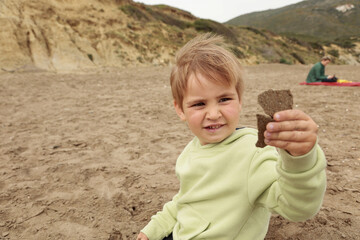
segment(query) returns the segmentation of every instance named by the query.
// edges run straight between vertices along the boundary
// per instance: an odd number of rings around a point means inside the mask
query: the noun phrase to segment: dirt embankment
[[[150,6],[134,2],[130,0],[30,0],[1,0],[0,5],[0,72],[24,72],[44,70],[59,71],[85,70],[104,67],[118,67],[140,65],[165,66],[172,62],[176,51],[189,40],[198,34],[208,31],[223,35],[228,41],[229,47],[243,64],[275,63],[298,64],[308,64],[316,62],[324,54],[333,54],[336,63],[359,65],[360,42],[351,49],[343,49],[336,45],[326,47],[318,46],[314,48],[311,44],[277,35],[268,31],[247,27],[232,27],[209,20],[199,19],[187,12],[167,6]]]
[[[17,71],[35,71],[39,69],[48,70],[66,70],[87,69],[97,67],[125,66],[129,64],[140,63],[142,58],[146,55],[148,62],[152,64],[163,64],[169,61],[169,52],[173,50],[167,46],[161,47],[158,40],[148,38],[154,28],[140,30],[142,34],[135,32],[139,24],[131,19],[120,9],[124,4],[131,3],[131,0],[104,1],[96,0],[80,0],[76,1],[56,0],[25,1],[21,0],[12,1],[6,0],[0,2],[0,23],[1,27],[0,36],[0,71],[12,72]]]

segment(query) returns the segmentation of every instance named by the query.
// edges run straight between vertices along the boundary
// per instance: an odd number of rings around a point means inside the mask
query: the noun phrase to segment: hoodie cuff
[[[316,143],[314,146],[309,152],[304,155],[298,156],[293,156],[289,154],[286,150],[281,149],[277,149],[281,158],[280,163],[280,167],[285,171],[291,173],[299,173],[307,171],[315,166],[317,161],[317,152],[316,150],[318,145],[316,141]]]

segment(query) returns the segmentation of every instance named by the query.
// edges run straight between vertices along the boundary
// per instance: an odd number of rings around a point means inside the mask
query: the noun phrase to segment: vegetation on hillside
[[[360,1],[356,0],[309,0],[290,5],[282,8],[246,14],[237,17],[228,21],[228,24],[240,26],[249,26],[267,29],[277,33],[291,35],[295,37],[300,37],[304,40],[315,41],[313,40],[332,41],[338,39],[347,39],[360,36]]]
[[[352,0],[308,0],[302,2],[277,9],[245,14],[228,21],[227,24],[235,26],[245,26],[260,29],[267,29],[291,40],[297,44],[313,50],[319,54],[328,54],[333,56],[336,63],[343,63],[345,58],[351,58],[358,63],[360,62],[359,44],[360,36],[360,1]],[[301,58],[296,58],[301,62]]]
[[[200,33],[205,32],[212,32],[216,34],[222,35],[228,40],[229,48],[242,62],[251,64],[258,63],[310,64],[318,60],[326,52],[321,44],[317,44],[304,40],[298,40],[297,36],[290,35],[286,36],[281,36],[267,30],[257,28],[248,26],[244,27],[231,26],[206,19],[200,19],[193,17],[190,13],[181,11],[181,10],[164,5],[149,6],[140,4],[130,4],[119,7],[123,12],[135,20],[144,22],[147,21],[162,22],[163,28],[169,31],[173,31],[175,35],[179,37],[178,41],[174,41],[175,45],[179,47],[191,38]],[[340,57],[332,52],[334,56]]]
[[[159,65],[170,64],[179,48],[192,38],[201,33],[208,32],[224,36],[226,40],[228,49],[234,53],[242,64],[276,63],[291,64],[312,64],[317,61],[325,54],[333,55],[336,64],[360,63],[359,38],[344,37],[333,40],[312,41],[308,35],[289,33],[285,35],[277,34],[273,31],[251,26],[236,26],[220,23],[207,19],[200,19],[185,11],[165,5],[146,5],[129,0],[123,1],[109,1],[105,2],[94,0],[89,4],[84,0],[78,2],[76,8],[69,1],[58,4],[53,1],[40,0],[36,2],[20,0],[22,5],[21,15],[18,11],[4,11],[8,9],[16,9],[17,5],[10,1],[5,2],[7,7],[0,9],[0,14],[4,15],[2,22],[3,29],[0,33],[0,53],[3,57],[0,61],[3,69],[15,69],[19,66],[32,65],[44,69],[55,69],[102,66],[122,66],[132,64],[148,64]]]
[[[223,35],[228,41],[230,50],[240,59],[245,62],[252,63],[263,63],[265,62],[274,63],[297,64],[295,63],[305,64],[312,63],[318,60],[322,55],[327,54],[332,55],[337,63],[345,63],[340,60],[341,54],[353,54],[352,52],[356,46],[357,38],[349,37],[341,37],[334,39],[321,39],[312,36],[296,33],[276,34],[272,31],[261,28],[249,26],[236,26],[223,24],[207,19],[200,19],[196,18],[189,13],[181,10],[164,5],[149,6],[138,4],[121,5],[121,10],[130,17],[142,21],[159,21],[166,25],[166,29],[171,29],[183,37],[181,41],[176,41],[178,46],[185,42],[190,38],[201,32],[212,32],[216,34]],[[288,20],[294,13],[303,15],[306,10],[293,6],[288,7],[292,10],[285,14]],[[276,14],[270,11],[265,11],[261,18],[267,15],[272,15],[277,21],[275,25],[280,26],[284,25],[284,18],[275,17]],[[277,13],[287,12],[283,8],[273,11]],[[319,2],[320,7],[322,0],[312,0]],[[333,43],[337,46],[335,48],[331,47]],[[127,10],[133,8],[137,9],[131,11]],[[338,0],[326,0],[336,2]],[[342,50],[336,49],[341,48]]]

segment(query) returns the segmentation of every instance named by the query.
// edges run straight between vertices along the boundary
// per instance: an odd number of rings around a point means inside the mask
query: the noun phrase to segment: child
[[[288,219],[295,221],[303,221],[315,215],[320,208],[326,187],[326,179],[325,170],[326,162],[324,154],[317,144],[317,126],[311,118],[300,110],[290,110],[279,112],[274,115],[276,122],[268,123],[265,135],[268,146],[264,148],[256,148],[257,130],[249,128],[237,129],[242,103],[243,82],[240,65],[235,57],[219,45],[223,38],[206,34],[189,41],[179,52],[170,79],[176,112],[181,120],[185,121],[195,137],[185,148],[176,162],[176,173],[180,183],[180,189],[170,202],[165,204],[162,211],[158,212],[138,235],[137,240],[182,239],[206,239],[227,240],[234,239],[249,240],[264,239],[267,231],[271,213],[277,213]]]

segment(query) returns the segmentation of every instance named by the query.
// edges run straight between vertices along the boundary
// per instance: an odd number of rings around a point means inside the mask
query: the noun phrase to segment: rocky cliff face
[[[73,0],[5,0],[0,2],[0,23],[1,27],[0,36],[0,66],[4,70],[10,71],[22,67],[31,67],[49,70],[63,70],[82,69],[95,66],[121,66],[137,60],[141,57],[138,53],[139,45],[134,45],[136,34],[130,29],[131,21],[119,8],[122,4],[131,3],[131,0]],[[159,56],[157,60],[159,63],[165,60]],[[141,47],[146,48],[146,44]]]

